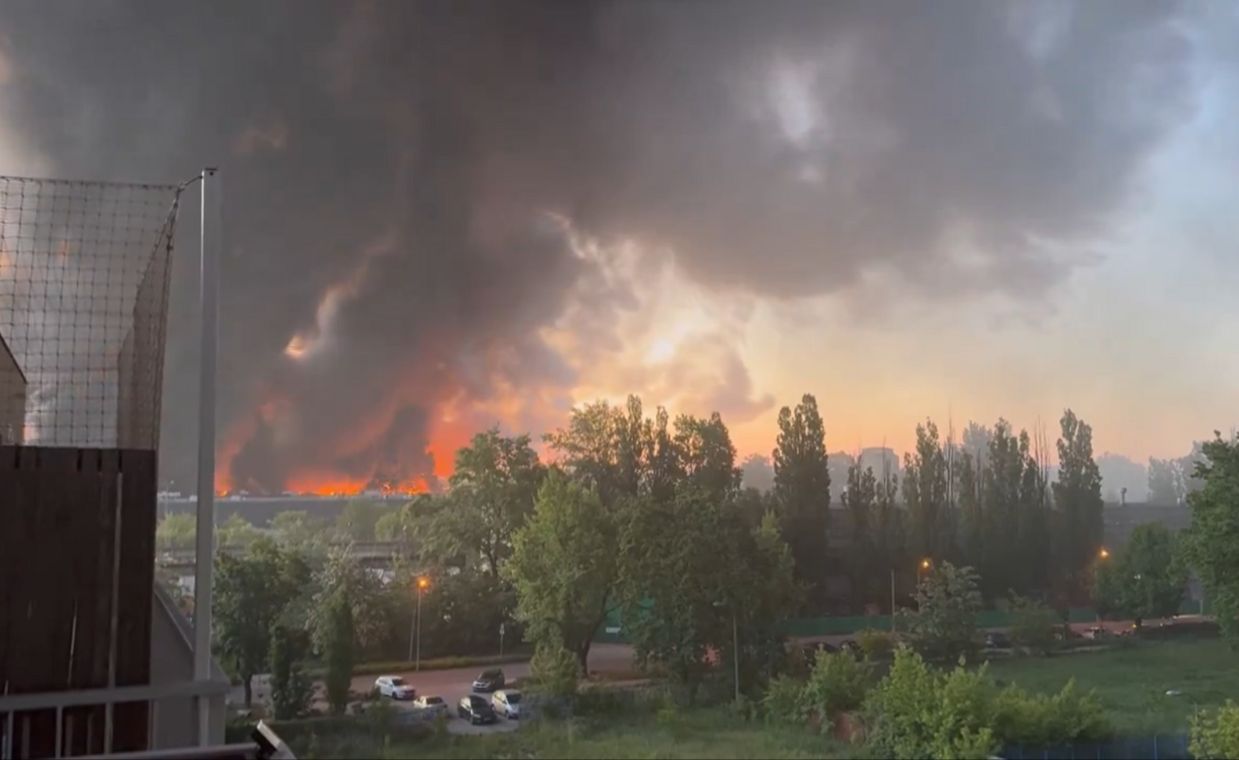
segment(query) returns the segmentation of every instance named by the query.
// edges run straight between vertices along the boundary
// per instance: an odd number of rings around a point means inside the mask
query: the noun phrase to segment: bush
[[[867,659],[876,660],[889,657],[895,648],[895,638],[890,632],[867,629],[859,632],[856,637],[857,642],[862,652]]]
[[[1101,740],[1113,733],[1100,702],[1093,693],[1079,694],[1073,678],[1055,696],[1031,695],[1014,687],[1008,687],[995,698],[993,706],[995,732],[1003,741],[1031,745],[1042,745]]]
[[[1197,758],[1207,759],[1239,757],[1239,705],[1228,699],[1225,704],[1215,711],[1201,711],[1194,716],[1191,723],[1189,748],[1192,755]]]
[[[578,661],[575,655],[561,646],[543,645],[538,648],[531,660],[531,676],[534,682],[535,690],[547,695],[557,697],[573,697],[576,693],[580,674]]]
[[[1055,644],[1055,631],[1059,623],[1059,617],[1056,612],[1038,601],[1017,596],[1011,600],[1011,639],[1015,645],[1025,647],[1034,652],[1045,653],[1051,650]]]
[[[802,703],[801,701],[805,685],[803,681],[786,675],[776,677],[769,682],[762,700],[762,712],[768,722],[789,723],[801,724],[805,717],[801,711]]]
[[[869,668],[867,664],[859,662],[845,652],[833,653],[818,651],[814,666],[804,687],[801,698],[802,714],[809,715],[815,713],[823,718],[832,718],[840,712],[856,709],[863,701],[868,688]]]
[[[933,740],[934,727],[928,719],[936,714],[938,707],[939,678],[918,654],[905,647],[899,647],[889,673],[869,695],[865,702],[866,734],[871,748],[877,756],[900,758],[917,758],[929,756]]]

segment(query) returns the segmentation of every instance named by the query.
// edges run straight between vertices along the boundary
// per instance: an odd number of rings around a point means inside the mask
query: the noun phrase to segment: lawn
[[[1018,658],[990,662],[990,673],[995,679],[1016,684],[1031,691],[1057,692],[1073,675],[1079,688],[1096,691],[1120,735],[1147,736],[1154,734],[1178,734],[1187,730],[1190,716],[1196,708],[1217,706],[1229,698],[1239,700],[1239,656],[1221,639],[1203,639],[1160,642],[1136,642],[1131,647],[1094,653],[1083,653],[1041,658]],[[1178,690],[1181,694],[1169,697],[1166,690]]]
[[[660,717],[651,713],[620,716],[612,720],[545,721],[522,727],[521,731],[477,736],[442,736],[406,742],[397,740],[376,744],[370,736],[338,736],[306,743],[302,741],[289,742],[298,757],[468,758],[843,758],[854,756],[847,746],[802,729],[766,725],[760,722],[744,722],[724,708],[695,708]]]

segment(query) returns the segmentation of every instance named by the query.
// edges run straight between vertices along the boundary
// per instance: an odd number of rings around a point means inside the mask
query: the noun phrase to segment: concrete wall
[[[191,681],[193,676],[192,628],[166,593],[157,585],[153,600],[151,651],[151,684],[155,685]],[[155,705],[153,750],[190,746],[197,744],[197,713],[196,700],[192,698],[160,699]],[[225,712],[225,696],[212,697],[210,745],[224,744]],[[225,675],[215,666],[214,678],[225,679]]]
[[[0,444],[11,445],[23,443],[26,396],[26,379],[4,340],[0,336]]]

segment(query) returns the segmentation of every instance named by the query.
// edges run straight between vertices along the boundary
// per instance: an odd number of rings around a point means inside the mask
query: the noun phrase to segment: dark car
[[[458,703],[457,711],[460,718],[467,720],[472,724],[488,724],[496,722],[496,715],[490,703],[482,697],[472,695],[462,697]]]
[[[472,690],[479,692],[491,692],[501,689],[505,686],[505,677],[502,669],[489,669],[482,672],[474,681],[472,685]]]

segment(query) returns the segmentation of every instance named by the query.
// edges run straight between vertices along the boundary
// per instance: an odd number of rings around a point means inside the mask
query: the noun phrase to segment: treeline
[[[798,405],[780,410],[771,491],[742,490],[734,445],[721,415],[673,417],[662,407],[647,415],[638,397],[619,407],[602,402],[575,409],[565,427],[546,436],[554,464],[543,464],[527,436],[508,437],[489,429],[459,451],[446,493],[420,495],[398,509],[352,501],[333,525],[295,512],[277,515],[266,536],[239,524],[221,526],[221,543],[249,544],[244,557],[220,556],[221,650],[239,674],[261,672],[270,665],[271,621],[280,620],[280,637],[302,631],[305,653],[329,661],[324,642],[340,637],[346,607],[354,658],[390,659],[407,657],[418,599],[416,578],[428,581],[420,593],[422,656],[497,652],[502,628],[509,648],[524,638],[540,648],[543,662],[570,660],[584,669],[592,641],[609,611],[621,611],[625,633],[641,659],[659,662],[689,684],[704,670],[707,649],[730,654],[738,637],[745,680],[761,679],[778,651],[778,623],[794,614],[819,614],[831,608],[830,580],[841,571],[852,580],[852,607],[889,606],[891,577],[899,588],[897,605],[909,601],[921,567],[949,562],[978,568],[985,597],[1017,594],[1064,601],[1087,598],[1101,534],[1100,476],[1093,461],[1090,428],[1068,410],[1061,420],[1058,479],[1049,483],[1046,443],[1000,420],[991,429],[970,424],[959,443],[926,420],[899,476],[852,464],[845,483],[832,483],[824,423],[814,398],[806,394]],[[387,578],[364,569],[346,548],[329,549],[333,541],[373,537],[400,544],[396,566]],[[831,489],[850,512],[850,534],[832,548]],[[287,578],[278,607],[258,581],[275,571]]]

